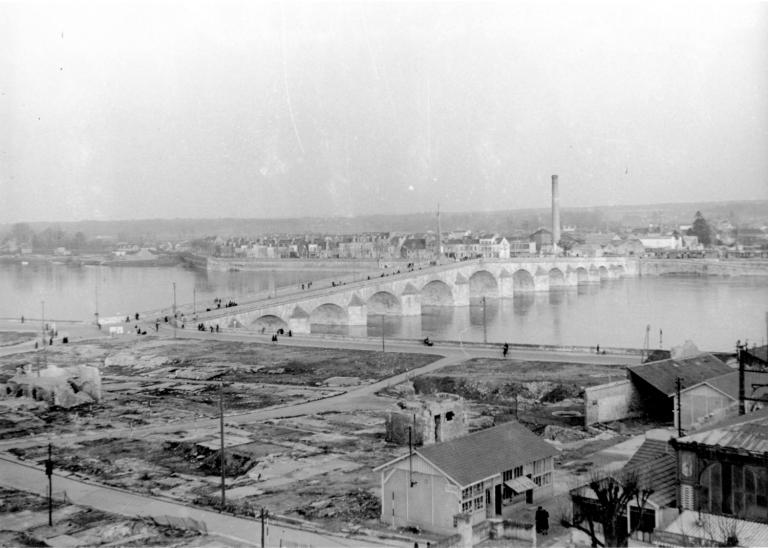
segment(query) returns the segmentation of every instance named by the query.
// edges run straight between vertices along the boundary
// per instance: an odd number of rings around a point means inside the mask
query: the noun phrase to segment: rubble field
[[[0,546],[34,547],[39,546],[95,546],[105,544],[112,546],[178,546],[203,545],[214,540],[193,529],[180,528],[167,524],[159,524],[151,519],[130,518],[70,504],[59,499],[54,501],[53,526],[48,526],[48,498],[0,487]]]
[[[98,368],[102,375],[102,401],[64,409],[54,408],[29,398],[0,398],[0,440],[42,432],[53,426],[59,433],[80,432],[90,430],[132,428],[164,422],[179,422],[219,416],[219,382],[225,382],[225,413],[242,413],[261,408],[324,398],[338,393],[342,388],[338,381],[343,378],[350,384],[370,382],[424,365],[434,360],[437,356],[283,347],[272,345],[214,341],[178,340],[159,340],[153,337],[139,338],[126,337],[47,347],[44,361],[41,352],[32,351],[0,358],[0,385],[12,378],[20,367],[31,366],[33,373],[46,362],[60,366],[85,365]]]
[[[402,453],[403,448],[384,442],[385,410],[352,413],[331,413],[283,419],[245,426],[227,425],[225,429],[225,472],[227,487],[227,511],[256,516],[259,508],[264,507],[277,514],[316,521],[331,530],[353,527],[377,528],[380,509],[377,491],[380,481],[372,468]],[[189,503],[218,508],[220,488],[219,431],[214,428],[144,436],[140,438],[114,438],[69,444],[55,443],[54,460],[55,469],[140,493],[165,496]],[[23,459],[41,463],[47,458],[47,445],[41,444],[35,447],[14,449],[10,452]]]

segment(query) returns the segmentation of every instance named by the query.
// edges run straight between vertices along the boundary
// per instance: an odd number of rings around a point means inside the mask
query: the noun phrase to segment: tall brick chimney
[[[552,175],[552,227],[553,249],[553,254],[557,254],[559,251],[558,244],[560,240],[560,221],[559,198],[558,175]]]

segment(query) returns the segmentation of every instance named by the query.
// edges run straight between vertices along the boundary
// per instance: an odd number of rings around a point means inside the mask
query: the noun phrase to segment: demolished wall
[[[414,445],[427,445],[451,440],[464,436],[468,433],[468,422],[463,398],[454,394],[438,393],[421,396],[417,399],[402,400],[398,402],[397,407],[388,414],[385,425],[386,429],[385,439],[389,442],[404,445],[409,444],[409,427],[412,432],[412,441]]]
[[[97,368],[83,365],[62,368],[52,365],[34,373],[29,364],[16,373],[6,384],[0,395],[5,398],[25,397],[38,401],[43,401],[53,406],[68,408],[101,401],[101,373]]]
[[[585,388],[585,426],[597,423],[605,423],[641,415],[641,406],[639,402],[639,395],[631,380],[623,380]]]

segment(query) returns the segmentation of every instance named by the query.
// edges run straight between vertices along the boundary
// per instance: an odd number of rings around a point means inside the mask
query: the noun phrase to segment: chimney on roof
[[[558,175],[552,175],[552,228],[553,250],[553,254],[558,254],[558,244],[560,240],[560,222],[559,199],[559,194]]]

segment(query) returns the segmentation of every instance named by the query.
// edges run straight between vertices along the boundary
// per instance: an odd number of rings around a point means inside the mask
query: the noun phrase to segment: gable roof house
[[[624,532],[631,531],[633,538],[646,543],[651,543],[654,531],[662,529],[671,523],[677,516],[677,458],[675,449],[669,444],[670,432],[665,430],[651,430],[646,433],[646,439],[622,469],[621,474],[635,474],[642,488],[648,488],[653,490],[644,506],[640,507],[635,500],[629,501],[623,515],[626,519],[619,524],[626,528]],[[573,515],[585,515],[591,512],[595,521],[600,510],[596,494],[586,485],[571,491],[572,509]],[[598,534],[602,534],[599,523],[595,523]]]
[[[523,500],[530,504],[552,494],[553,474],[553,457],[558,451],[517,422],[509,422],[453,440],[418,448],[374,469],[381,473],[381,519],[395,527],[415,526],[435,533],[452,534],[457,532],[457,515],[468,515],[473,525],[483,522],[488,518],[501,515],[504,502]]]
[[[679,377],[682,387],[689,387],[715,377],[729,373],[733,370],[710,353],[699,353],[695,356],[674,358],[627,367],[629,379],[637,390],[641,405],[645,412],[658,420],[672,422],[674,417],[674,399],[677,389],[677,381]]]

